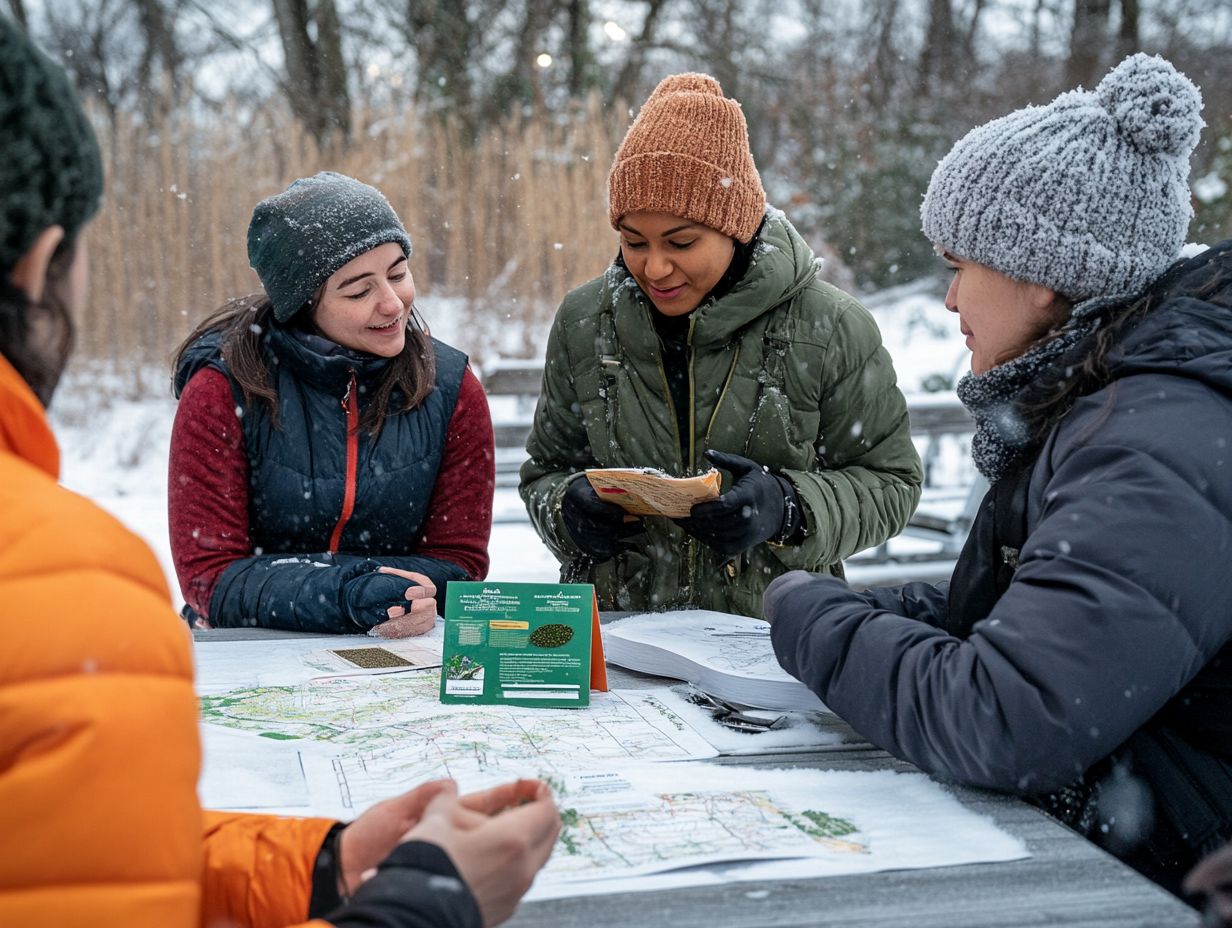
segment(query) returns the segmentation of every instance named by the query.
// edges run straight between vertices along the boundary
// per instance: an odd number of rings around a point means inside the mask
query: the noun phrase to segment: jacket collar
[[[46,417],[44,407],[22,377],[4,356],[0,354],[0,452],[12,454],[28,462],[58,481],[60,462],[59,449]]]
[[[326,391],[345,390],[352,372],[361,386],[374,384],[389,367],[389,359],[347,349],[320,336],[277,325],[270,325],[267,344],[275,359],[297,378]]]
[[[1196,256],[1175,264],[1149,291],[1155,305],[1108,354],[1107,362],[1111,380],[1146,373],[1170,373],[1206,383],[1213,389],[1232,395],[1232,240],[1225,240]]]

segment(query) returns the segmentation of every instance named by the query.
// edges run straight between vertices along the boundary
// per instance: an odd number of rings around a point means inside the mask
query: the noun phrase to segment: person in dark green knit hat
[[[66,74],[9,22],[0,23],[0,180],[0,266],[4,271],[0,303],[0,353],[19,372],[45,406],[49,401],[72,344],[72,305],[84,295],[85,250],[78,244],[81,230],[98,209],[103,187],[101,159],[95,136]]]
[[[186,617],[199,626],[251,625],[323,632],[364,632],[396,637],[425,633],[435,625],[437,595],[449,581],[486,577],[494,484],[493,434],[486,398],[463,353],[430,338],[414,310],[415,286],[409,268],[412,240],[387,199],[370,185],[340,174],[322,171],[256,204],[248,232],[248,256],[264,292],[229,304],[198,327],[176,357],[176,389],[180,399],[171,446],[170,524],[173,556],[186,603]]]
[[[71,330],[69,313],[87,292],[82,229],[99,205],[103,176],[92,131],[63,72],[6,18],[0,15],[0,249],[4,286],[0,299],[0,691],[5,737],[0,743],[0,925],[123,925],[127,928],[182,928],[233,923],[237,913],[259,924],[382,925],[495,925],[509,917],[553,847],[561,823],[547,785],[528,779],[461,797],[450,780],[428,783],[378,803],[349,825],[327,819],[204,811],[197,798],[200,751],[190,641],[172,608],[160,567],[150,549],[98,506],[58,485],[59,450],[43,409],[64,362]],[[86,602],[65,607],[66,597],[80,594]]]
[[[257,271],[278,323],[287,323],[298,311],[307,308],[315,292],[332,273],[367,251],[385,243],[396,243],[408,259],[413,247],[406,230],[385,197],[373,187],[335,172],[325,172],[293,182],[287,190],[260,202],[254,210],[248,233],[249,264]]]

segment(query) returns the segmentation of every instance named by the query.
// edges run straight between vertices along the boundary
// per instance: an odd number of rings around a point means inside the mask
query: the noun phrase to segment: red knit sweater
[[[249,532],[249,465],[239,416],[228,378],[215,368],[206,368],[193,375],[181,394],[171,437],[168,492],[170,542],[173,560],[185,601],[202,616],[208,616],[209,603],[219,577],[232,562],[254,554]],[[469,367],[465,372],[447,434],[446,445],[420,537],[404,552],[449,560],[463,568],[472,579],[484,579],[489,567],[488,543],[491,529],[495,471],[493,430],[487,400],[479,382]]]

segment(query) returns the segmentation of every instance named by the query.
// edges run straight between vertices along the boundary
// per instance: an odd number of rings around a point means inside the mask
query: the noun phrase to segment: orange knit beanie
[[[767,199],[750,150],[746,123],[739,102],[724,97],[719,83],[707,74],[687,73],[665,77],[644,104],[617,151],[608,181],[610,221],[614,229],[625,214],[638,211],[661,212],[701,223],[746,244],[756,232],[762,220]]]

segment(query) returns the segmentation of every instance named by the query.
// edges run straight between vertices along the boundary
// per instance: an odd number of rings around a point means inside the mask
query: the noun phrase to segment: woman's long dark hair
[[[277,396],[262,349],[262,336],[269,326],[276,325],[270,299],[262,292],[229,301],[202,321],[176,350],[171,369],[177,370],[185,352],[198,338],[214,330],[222,333],[222,358],[248,403],[261,402],[266,404],[273,422],[277,428]],[[432,390],[435,378],[435,354],[420,316],[412,304],[402,351],[392,359],[362,415],[359,425],[374,437],[379,434],[387,415],[406,412],[420,405]],[[310,314],[321,297],[320,290],[302,314]],[[391,409],[396,391],[401,395],[397,409]]]
[[[1219,262],[1209,262],[1204,279],[1193,280],[1179,264],[1158,280],[1147,293],[1130,301],[1101,308],[1094,313],[1095,327],[1093,333],[1060,358],[1054,368],[1061,376],[1042,381],[1019,409],[1029,429],[1033,441],[1042,441],[1080,397],[1096,392],[1111,383],[1108,357],[1113,348],[1124,340],[1125,336],[1158,306],[1182,292],[1199,300],[1204,299],[1227,282],[1227,274]],[[1054,330],[1040,342],[1056,337]],[[1183,277],[1185,285],[1177,287]]]
[[[75,329],[63,290],[76,254],[78,238],[61,240],[48,265],[47,278],[42,299],[33,302],[27,294],[12,283],[7,274],[0,275],[0,352],[23,378],[46,408],[49,404],[73,347]]]

